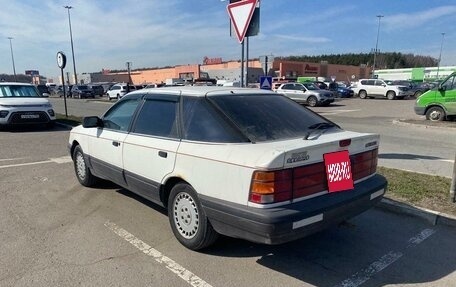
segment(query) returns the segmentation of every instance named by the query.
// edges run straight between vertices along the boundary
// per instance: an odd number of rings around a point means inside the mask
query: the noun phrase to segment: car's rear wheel
[[[307,100],[308,105],[312,107],[315,107],[316,106],[318,102],[316,97],[314,96],[309,96]]]
[[[79,182],[84,186],[89,187],[95,185],[98,179],[97,177],[93,176],[89,168],[88,167],[84,157],[84,154],[80,145],[76,146],[73,152],[73,160],[76,176]]]
[[[366,99],[367,98],[367,94],[366,91],[362,90],[363,91],[359,91],[359,98],[362,99]]]
[[[393,91],[388,91],[386,95],[389,100],[393,100],[396,99],[396,93]]]
[[[416,91],[414,95],[415,98],[418,98],[422,93],[422,91]]]
[[[214,243],[218,237],[218,233],[213,228],[205,214],[200,203],[195,190],[189,185],[185,183],[179,183],[172,188],[169,198],[168,205],[168,215],[171,227],[174,234],[178,241],[186,247],[192,250],[199,250],[207,247]]]
[[[426,119],[432,121],[441,121],[445,120],[446,116],[445,111],[440,107],[432,107],[428,109],[426,113]]]

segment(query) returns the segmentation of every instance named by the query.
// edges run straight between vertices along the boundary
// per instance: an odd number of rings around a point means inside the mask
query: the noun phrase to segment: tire
[[[388,91],[386,95],[389,100],[393,100],[396,99],[396,93],[393,91]]]
[[[180,243],[189,249],[194,250],[199,250],[207,247],[213,244],[218,239],[218,234],[213,228],[205,214],[200,203],[195,190],[189,185],[185,183],[179,183],[173,187],[169,196],[168,205],[168,216],[172,230],[175,236]]]
[[[432,121],[443,121],[446,119],[446,115],[444,110],[441,107],[435,106],[430,108],[426,111],[426,119]]]
[[[88,167],[84,157],[84,154],[80,145],[76,146],[73,152],[73,160],[76,176],[81,185],[88,187],[94,186],[96,183],[98,179],[97,177],[93,176],[89,168]]]
[[[317,105],[318,102],[316,97],[314,96],[309,96],[307,99],[307,104],[312,107],[318,106]]]
[[[366,99],[367,98],[367,94],[366,91],[362,90],[363,91],[359,91],[359,98],[362,99]]]
[[[416,91],[414,95],[414,98],[418,98],[422,93],[422,91]]]

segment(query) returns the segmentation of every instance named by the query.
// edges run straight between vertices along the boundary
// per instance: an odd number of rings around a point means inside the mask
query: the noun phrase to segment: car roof
[[[0,82],[0,85],[20,85],[35,86],[29,83],[13,82]]]
[[[161,94],[182,95],[200,97],[211,95],[217,95],[240,94],[269,94],[278,95],[271,91],[266,90],[262,90],[247,88],[231,87],[209,86],[171,86],[173,87],[150,88],[146,88],[129,93],[129,95],[140,94]]]

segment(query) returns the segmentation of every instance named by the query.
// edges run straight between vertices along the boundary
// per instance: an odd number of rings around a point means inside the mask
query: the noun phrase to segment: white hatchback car
[[[73,128],[70,134],[68,146],[73,161],[77,179],[83,186],[93,186],[99,178],[112,181],[125,188],[168,209],[169,220],[174,235],[186,247],[197,251],[212,244],[220,234],[267,244],[278,244],[297,239],[352,217],[370,208],[381,199],[386,189],[387,183],[384,177],[376,173],[379,135],[344,131],[337,125],[282,95],[265,90],[228,87],[201,86],[197,87],[173,87],[157,89],[144,89],[133,92],[121,99],[100,118],[95,116],[84,118],[83,125]]]
[[[44,97],[40,94],[35,86],[27,83],[7,82],[0,82],[0,126],[13,126],[39,124],[44,124],[52,128],[56,119],[54,110],[46,95]]]

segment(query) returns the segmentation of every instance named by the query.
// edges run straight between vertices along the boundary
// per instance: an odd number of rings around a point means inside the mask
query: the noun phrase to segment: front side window
[[[40,97],[40,96],[35,87],[36,86],[22,85],[0,85],[0,97]]]
[[[136,133],[161,137],[178,138],[177,123],[176,117],[177,113],[177,102],[172,101],[148,99],[144,103],[139,113],[134,125],[133,132]]]
[[[445,87],[445,90],[451,90],[456,89],[456,85],[455,80],[456,75],[455,75],[451,77],[446,80],[442,85],[442,87]]]
[[[304,138],[311,128],[317,124],[324,123],[332,124],[331,122],[283,96],[279,95],[263,94],[257,94],[253,95],[242,95],[214,96],[210,98],[234,123],[247,138],[254,142],[280,140],[303,137]]]
[[[127,132],[134,114],[137,107],[140,102],[140,98],[132,98],[134,99],[125,100],[117,103],[107,112],[103,118],[103,124],[105,128],[110,129]]]
[[[312,83],[307,83],[303,84],[308,90],[318,90],[318,88]]]

